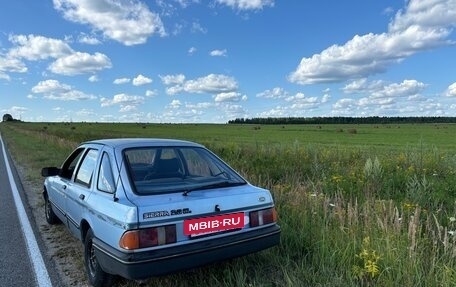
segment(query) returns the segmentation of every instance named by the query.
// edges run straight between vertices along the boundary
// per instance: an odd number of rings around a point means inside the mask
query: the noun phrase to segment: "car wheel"
[[[84,262],[88,279],[91,285],[96,287],[111,286],[114,276],[103,271],[101,267],[98,262],[93,244],[93,233],[91,229],[89,229],[85,238],[84,245]]]
[[[45,212],[45,217],[47,222],[52,225],[53,224],[59,223],[59,219],[54,212],[52,208],[52,206],[47,195],[45,195],[45,202],[44,206]]]

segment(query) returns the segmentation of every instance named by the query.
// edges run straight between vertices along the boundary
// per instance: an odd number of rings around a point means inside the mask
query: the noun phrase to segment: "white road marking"
[[[13,196],[21,226],[22,231],[25,239],[29,257],[31,261],[33,268],[35,272],[35,276],[37,283],[39,287],[45,287],[52,286],[52,284],[41,254],[34,234],[30,223],[27,216],[24,206],[22,202],[13,176],[11,170],[2,137],[0,136],[0,141],[2,145],[3,155],[4,155],[7,172],[9,179]]]

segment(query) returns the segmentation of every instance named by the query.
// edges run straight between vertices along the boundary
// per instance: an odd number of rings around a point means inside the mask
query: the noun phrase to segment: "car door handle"
[[[66,190],[67,186],[68,185],[63,185],[62,188],[64,190]]]
[[[84,194],[80,194],[79,197],[79,199],[84,200],[85,199],[85,195]]]

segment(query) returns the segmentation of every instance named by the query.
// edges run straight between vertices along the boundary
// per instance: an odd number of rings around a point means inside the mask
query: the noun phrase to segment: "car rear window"
[[[181,192],[192,189],[196,189],[201,186],[217,183],[221,181],[230,183],[237,185],[245,183],[245,180],[234,171],[226,164],[206,149],[199,147],[148,147],[146,148],[140,148],[128,149],[124,151],[124,155],[128,168],[130,180],[136,193],[145,195],[152,194],[172,192]]]

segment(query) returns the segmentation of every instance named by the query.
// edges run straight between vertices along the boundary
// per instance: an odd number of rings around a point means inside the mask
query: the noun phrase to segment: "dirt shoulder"
[[[42,196],[42,183],[32,179],[28,175],[30,171],[14,162],[15,167],[22,184],[26,197],[28,205],[32,213],[35,223],[45,247],[46,256],[51,259],[56,268],[61,281],[59,286],[71,286],[80,287],[89,286],[87,282],[83,262],[83,245],[69,233],[63,224],[50,225],[46,222],[44,214],[44,202]]]

